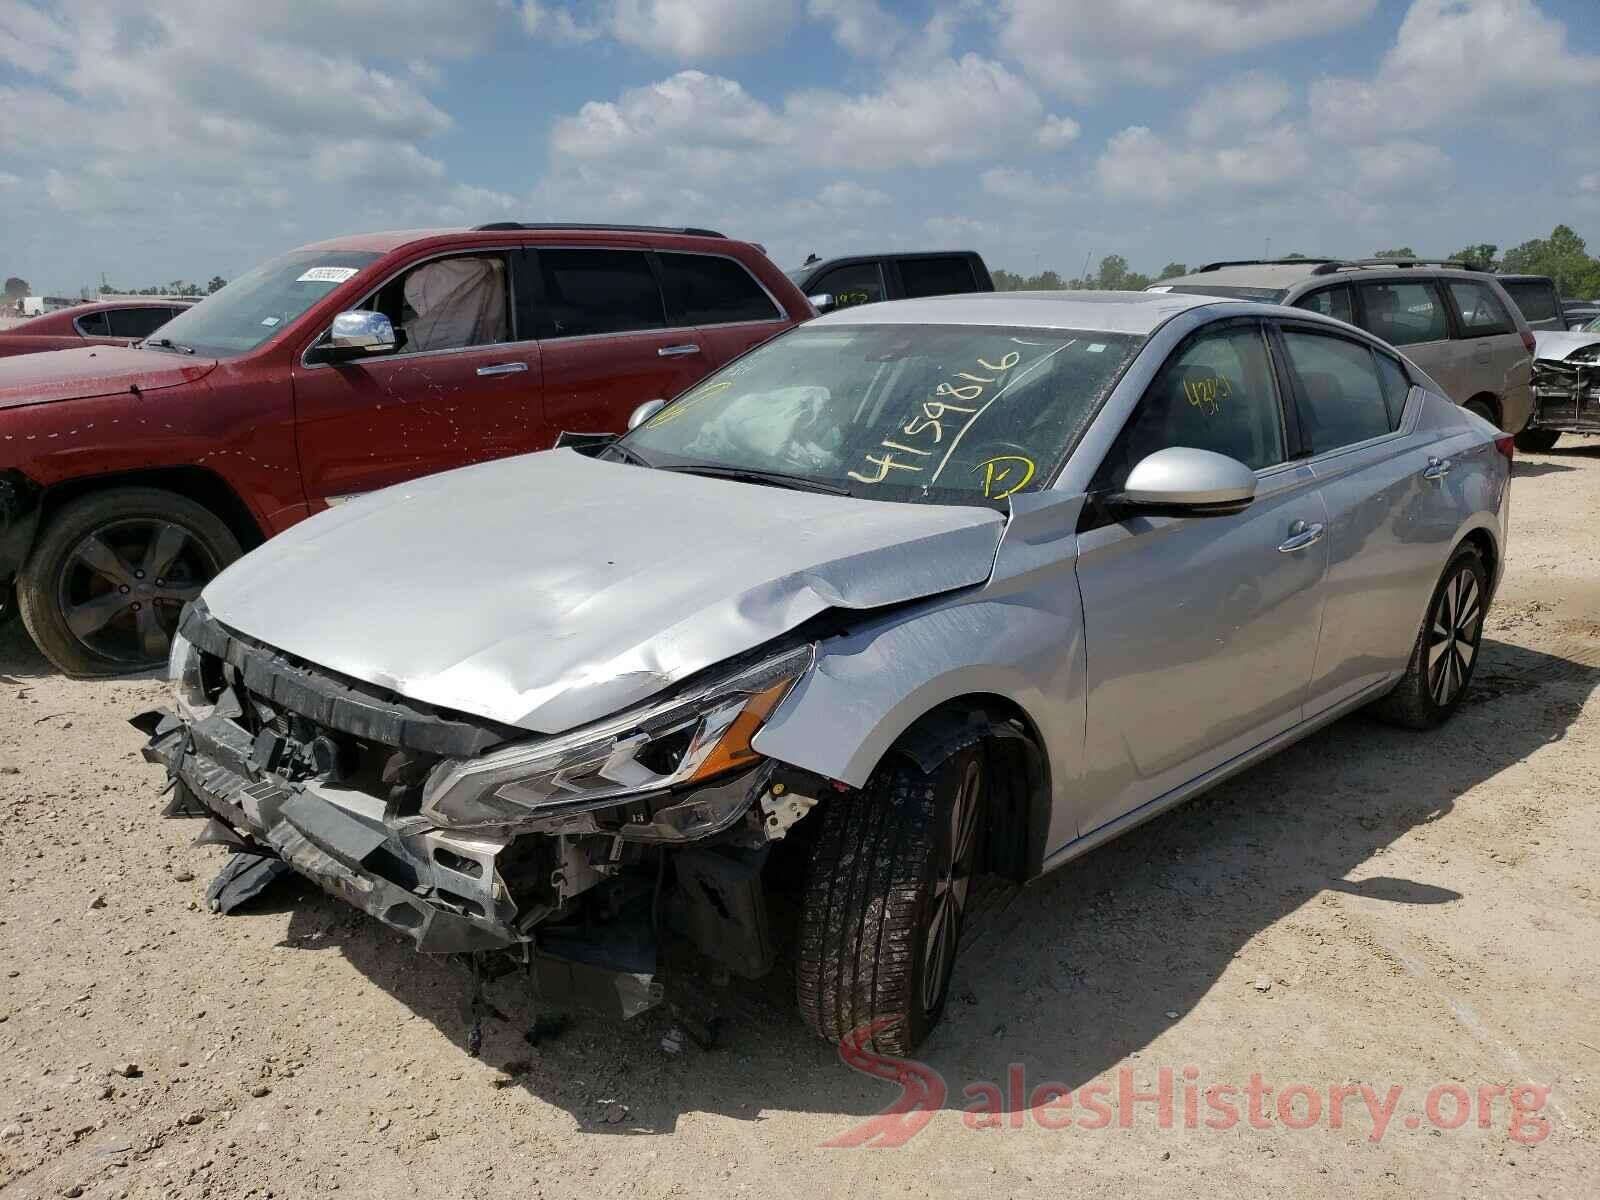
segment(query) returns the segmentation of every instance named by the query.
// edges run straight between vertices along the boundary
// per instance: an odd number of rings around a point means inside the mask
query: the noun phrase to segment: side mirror
[[[1258,482],[1251,468],[1233,458],[1207,450],[1190,447],[1171,447],[1151,453],[1132,468],[1121,493],[1111,499],[1114,505],[1143,513],[1191,516],[1229,515],[1245,510],[1253,500]]]
[[[830,293],[818,293],[806,297],[819,314],[823,314],[832,310],[836,307],[836,297]]]
[[[324,349],[326,358],[340,360],[392,353],[397,349],[398,341],[390,319],[383,313],[359,310],[348,310],[335,315]]]
[[[631,431],[646,422],[664,407],[667,402],[663,399],[655,399],[645,402],[638,406],[631,414],[626,427]]]

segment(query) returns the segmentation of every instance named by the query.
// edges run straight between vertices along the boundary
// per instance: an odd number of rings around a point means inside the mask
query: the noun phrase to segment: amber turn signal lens
[[[751,748],[753,738],[794,684],[795,679],[786,679],[763,691],[752,695],[711,752],[686,782],[697,782],[756,762],[762,756]]]

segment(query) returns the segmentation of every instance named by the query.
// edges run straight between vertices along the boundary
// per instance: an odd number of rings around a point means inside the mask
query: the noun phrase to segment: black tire
[[[1480,417],[1491,424],[1498,426],[1498,421],[1493,409],[1486,401],[1473,399],[1462,405],[1464,409]]]
[[[18,616],[17,609],[16,593],[13,581],[0,581],[0,629],[4,629]]]
[[[819,1036],[834,1043],[868,1023],[883,1022],[867,1043],[882,1053],[911,1053],[940,1019],[945,1006],[980,837],[990,778],[987,756],[981,744],[952,754],[931,775],[893,757],[880,766],[864,789],[826,800],[803,899],[796,978],[798,1007],[805,1022]],[[966,816],[958,833],[954,828],[957,812]]]
[[[1560,436],[1560,431],[1541,428],[1528,428],[1517,434],[1514,440],[1515,447],[1519,450],[1531,453],[1543,453],[1553,449]]]
[[[156,488],[130,487],[97,492],[66,504],[44,527],[17,580],[18,607],[27,630],[43,654],[62,671],[73,676],[99,676],[143,670],[164,662],[182,604],[196,596],[207,581],[242,554],[239,542],[224,522],[208,509],[181,495]]]
[[[1414,729],[1430,729],[1439,726],[1458,708],[1468,688],[1477,661],[1487,603],[1487,573],[1478,550],[1466,544],[1453,555],[1433,593],[1405,673],[1397,687],[1373,706],[1374,714],[1395,724]]]

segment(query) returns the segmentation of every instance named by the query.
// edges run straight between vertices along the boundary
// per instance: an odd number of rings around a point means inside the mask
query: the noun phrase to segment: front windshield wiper
[[[834,484],[801,476],[750,468],[705,464],[685,464],[659,467],[661,470],[692,474],[715,478],[745,481],[792,489],[844,496],[852,495],[848,488]]]
[[[153,346],[173,350],[193,356],[196,352],[192,347],[176,343],[169,338],[147,338],[140,346],[145,347]]]

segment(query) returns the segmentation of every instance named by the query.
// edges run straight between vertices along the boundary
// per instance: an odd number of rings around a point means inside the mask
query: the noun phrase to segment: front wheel
[[[1403,678],[1392,692],[1374,705],[1375,714],[1396,724],[1417,729],[1436,728],[1457,709],[1467,689],[1478,657],[1487,602],[1487,573],[1478,550],[1469,545],[1458,549],[1438,582]]]
[[[67,504],[46,525],[17,581],[18,608],[30,635],[49,661],[71,676],[99,676],[147,669],[164,663],[183,604],[195,598],[210,579],[241,554],[240,544],[221,518],[187,497],[159,489],[130,487],[90,494]]]
[[[836,1043],[859,1027],[876,1026],[868,1042],[881,1053],[910,1054],[939,1020],[944,1008],[977,858],[980,829],[989,789],[988,759],[982,744],[955,752],[930,774],[895,759],[884,762],[862,790],[827,800],[803,899],[797,979],[797,1002],[804,1021],[817,1035]]]
[[[1542,428],[1528,428],[1517,434],[1514,440],[1515,447],[1519,450],[1531,453],[1544,453],[1552,449],[1559,439],[1560,431]]]

